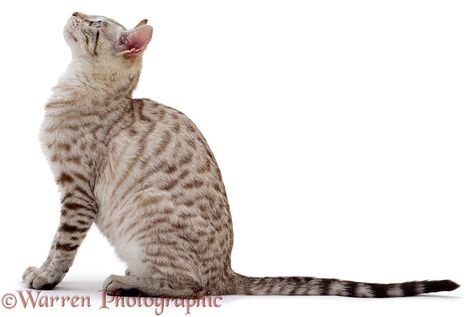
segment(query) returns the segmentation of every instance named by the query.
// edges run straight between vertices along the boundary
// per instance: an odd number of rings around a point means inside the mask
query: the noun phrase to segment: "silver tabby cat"
[[[41,135],[43,148],[51,166],[61,193],[60,223],[52,243],[48,257],[40,268],[29,267],[22,276],[26,286],[36,289],[52,289],[62,280],[72,264],[77,250],[94,222],[115,248],[118,255],[129,267],[124,276],[110,275],[102,286],[110,294],[139,294],[148,296],[187,297],[209,294],[288,295],[334,295],[358,297],[396,297],[456,289],[458,285],[450,280],[409,282],[392,284],[378,284],[309,277],[248,277],[235,273],[231,268],[230,258],[233,241],[232,222],[224,185],[217,163],[205,139],[190,119],[181,112],[148,99],[132,99],[132,93],[138,82],[142,63],[142,55],[152,36],[152,29],[144,19],[135,28],[128,30],[114,20],[100,16],[90,16],[76,12],[70,17],[64,30],[64,36],[72,51],[73,59],[46,106],[46,113]]]

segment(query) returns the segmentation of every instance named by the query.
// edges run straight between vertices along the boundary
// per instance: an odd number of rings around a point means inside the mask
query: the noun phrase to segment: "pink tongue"
[[[134,49],[139,50],[143,49],[147,46],[151,39],[152,35],[152,26],[144,25],[129,31],[126,34],[126,39],[124,44],[121,46],[121,52]]]

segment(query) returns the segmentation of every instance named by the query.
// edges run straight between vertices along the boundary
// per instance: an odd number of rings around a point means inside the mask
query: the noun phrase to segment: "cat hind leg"
[[[177,284],[166,279],[146,277],[139,277],[132,275],[127,275],[123,276],[117,275],[111,275],[103,282],[103,290],[109,295],[116,296],[147,296],[171,298],[188,298],[199,297],[202,289],[196,285],[191,285]]]

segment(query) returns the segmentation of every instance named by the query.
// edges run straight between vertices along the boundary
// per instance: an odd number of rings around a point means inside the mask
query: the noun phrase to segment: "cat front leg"
[[[37,289],[52,289],[60,282],[68,271],[73,262],[78,249],[95,219],[98,211],[96,202],[93,196],[92,191],[88,183],[83,176],[75,178],[73,174],[62,173],[58,179],[64,194],[61,204],[62,206],[59,226],[53,240],[48,257],[40,268],[32,267],[27,268],[23,275],[23,280],[27,287]]]

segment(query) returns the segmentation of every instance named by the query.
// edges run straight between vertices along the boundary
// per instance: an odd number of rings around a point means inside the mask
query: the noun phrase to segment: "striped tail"
[[[333,295],[338,296],[376,298],[414,296],[419,294],[444,291],[451,291],[456,289],[460,286],[451,280],[415,281],[410,282],[386,284],[358,282],[324,278],[302,277],[249,277],[237,274],[234,277],[235,284],[234,295]]]

